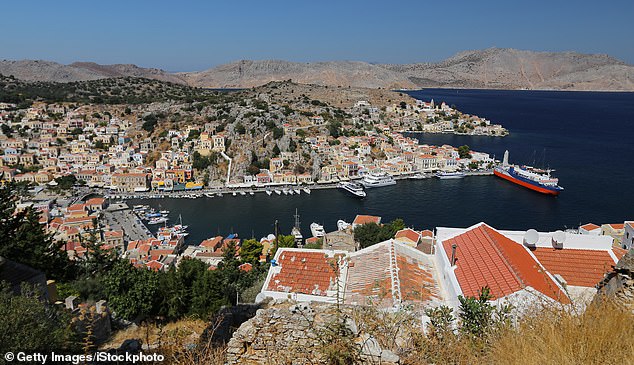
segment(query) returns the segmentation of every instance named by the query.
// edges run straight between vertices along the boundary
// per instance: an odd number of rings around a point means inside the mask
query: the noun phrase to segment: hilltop
[[[464,51],[443,61],[434,63],[390,64],[375,64],[358,61],[339,61],[304,63],[279,60],[242,60],[218,66],[202,71],[174,73],[155,68],[144,68],[128,64],[102,65],[90,62],[78,62],[67,65],[42,60],[0,61],[0,74],[12,75],[19,79],[33,81],[73,82],[118,77],[136,77],[154,79],[182,85],[207,88],[248,88],[265,84],[272,81],[292,80],[298,83],[331,86],[374,88],[422,88],[429,87],[452,88],[579,90],[634,91],[634,66],[607,55],[566,52],[538,52],[505,48],[492,48],[483,50]]]

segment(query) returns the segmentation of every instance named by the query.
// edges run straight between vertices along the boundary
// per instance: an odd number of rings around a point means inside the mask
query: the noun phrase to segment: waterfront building
[[[614,223],[610,224],[603,224],[601,227],[601,235],[613,237],[613,244],[620,247],[621,242],[624,234],[624,228],[625,228],[623,223]]]
[[[112,175],[112,181],[110,185],[116,188],[117,190],[127,192],[133,192],[136,190],[146,190],[150,187],[148,174],[144,173],[116,173]]]
[[[578,229],[578,230],[580,234],[596,235],[601,235],[601,227],[595,224],[591,223],[586,223],[588,224],[581,225]]]
[[[365,215],[356,215],[356,216],[352,224],[353,231],[357,226],[358,226],[371,223],[380,224],[381,222],[381,217],[377,216]]]

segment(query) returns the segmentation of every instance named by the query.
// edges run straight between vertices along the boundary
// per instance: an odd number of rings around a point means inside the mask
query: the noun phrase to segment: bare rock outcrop
[[[615,298],[616,300],[624,305],[632,307],[630,309],[634,310],[634,248],[624,255],[618,262],[614,269],[606,275],[604,279],[597,285],[598,293]]]
[[[383,349],[377,340],[371,334],[360,332],[355,321],[348,317],[342,317],[334,305],[320,304],[295,304],[286,301],[273,303],[271,307],[258,310],[256,316],[243,324],[234,334],[227,347],[226,365],[239,364],[327,364],[328,346],[335,346],[340,354],[347,354],[355,363],[395,365],[400,363],[400,358],[390,350]]]

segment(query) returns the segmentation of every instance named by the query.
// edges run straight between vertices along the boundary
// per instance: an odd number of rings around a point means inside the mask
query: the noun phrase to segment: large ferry
[[[386,173],[371,173],[364,176],[361,183],[365,188],[371,188],[387,186],[396,184],[395,178]]]
[[[494,170],[494,174],[499,177],[519,185],[538,192],[549,195],[557,195],[565,189],[558,185],[558,179],[551,176],[550,173],[555,170],[544,170],[528,166],[524,166],[512,165],[508,163],[508,151],[505,151],[504,157],[502,165],[495,168]]]
[[[353,182],[342,182],[339,184],[339,188],[340,188],[359,198],[363,198],[366,196],[366,192],[363,190],[363,186],[360,184]]]

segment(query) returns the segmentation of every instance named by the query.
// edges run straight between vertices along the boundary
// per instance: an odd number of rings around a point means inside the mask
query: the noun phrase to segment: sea
[[[420,230],[438,227],[467,227],[482,221],[498,229],[536,229],[542,231],[573,228],[585,223],[617,223],[634,219],[634,93],[538,91],[425,89],[406,93],[418,99],[452,105],[462,112],[486,118],[509,129],[510,136],[498,137],[411,133],[421,144],[470,146],[472,150],[486,152],[501,160],[505,150],[509,151],[511,163],[551,168],[565,190],[557,197],[542,195],[493,176],[472,176],[456,180],[400,180],[396,185],[368,190],[366,199],[357,199],[337,189],[312,190],[311,194],[270,196],[260,192],[254,196],[234,196],[227,194],[221,198],[132,200],[130,204],[147,204],[153,207],[170,210],[170,222],[178,222],[180,217],[189,228],[188,244],[197,244],[206,238],[234,233],[243,238],[260,238],[274,232],[276,220],[281,233],[289,234],[297,211],[304,236],[311,237],[309,226],[313,221],[324,225],[326,231],[336,230],[336,220],[352,221],[357,214],[379,215],[384,223],[401,217],[407,226]]]

